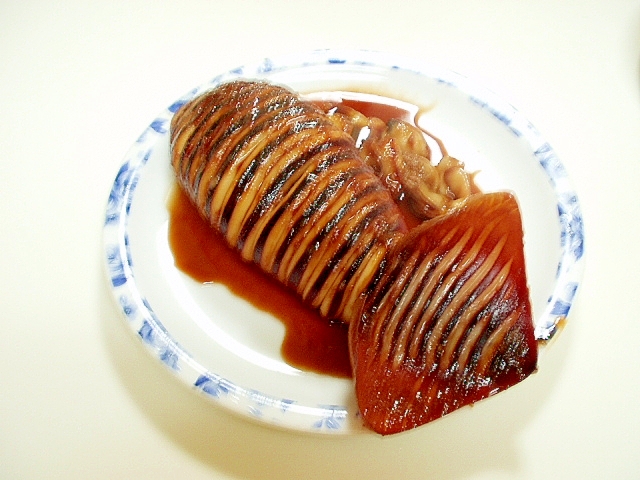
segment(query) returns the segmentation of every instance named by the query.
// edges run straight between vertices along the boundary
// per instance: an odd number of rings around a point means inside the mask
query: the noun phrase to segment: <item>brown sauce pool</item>
[[[176,266],[195,280],[204,283],[214,282],[224,284],[232,292],[248,301],[257,308],[273,315],[283,323],[286,329],[285,337],[280,352],[288,364],[304,370],[345,378],[352,377],[347,340],[347,326],[340,321],[328,321],[317,312],[303,303],[294,292],[284,286],[252,264],[243,261],[238,253],[226,244],[222,236],[212,229],[199,214],[184,192],[176,186],[173,190],[168,206],[169,212],[169,242]],[[353,108],[368,116],[376,116],[385,121],[391,118],[409,120],[407,111],[392,105],[355,100],[344,100],[344,104]]]
[[[226,244],[222,236],[212,229],[202,217],[183,191],[176,186],[173,190],[169,203],[169,243],[173,253],[176,266],[195,280],[204,283],[214,282],[224,284],[232,292],[248,301],[256,307],[271,314],[283,322],[286,328],[281,354],[287,363],[301,369],[340,377],[351,378],[351,371],[347,343],[347,326],[340,322],[330,322],[322,317],[314,310],[304,304],[293,291],[285,287],[254,265],[242,260],[239,254]]]

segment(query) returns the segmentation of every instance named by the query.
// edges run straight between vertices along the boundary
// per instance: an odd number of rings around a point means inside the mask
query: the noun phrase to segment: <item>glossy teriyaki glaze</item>
[[[254,306],[275,316],[286,326],[286,332],[281,351],[284,360],[290,365],[306,370],[338,377],[351,378],[347,336],[348,326],[338,320],[326,320],[316,311],[304,304],[297,295],[252,264],[243,261],[238,253],[228,246],[221,235],[213,230],[198,213],[196,208],[181,189],[176,186],[169,201],[169,240],[176,266],[195,280],[204,283],[214,282],[224,284],[232,292],[248,301]],[[346,99],[341,103],[369,117],[376,117],[386,122],[393,118],[412,121],[411,113],[394,105],[354,99]]]

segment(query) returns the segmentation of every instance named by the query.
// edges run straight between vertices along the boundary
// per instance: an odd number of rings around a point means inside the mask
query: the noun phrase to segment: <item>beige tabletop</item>
[[[0,202],[2,269],[0,292],[0,478],[343,479],[463,479],[640,478],[640,274],[638,194],[640,171],[640,2],[634,0],[540,1],[470,0],[394,2],[364,1],[178,1],[48,2],[34,1],[0,2],[0,130]],[[412,57],[472,78],[518,107],[555,148],[579,196],[585,225],[585,266],[583,280],[566,326],[545,354],[540,370],[530,379],[492,399],[411,432],[397,436],[304,434],[266,426],[225,410],[180,382],[132,335],[112,297],[103,266],[103,225],[109,192],[126,151],[157,114],[179,96],[221,72],[268,57],[328,48],[369,49]]]

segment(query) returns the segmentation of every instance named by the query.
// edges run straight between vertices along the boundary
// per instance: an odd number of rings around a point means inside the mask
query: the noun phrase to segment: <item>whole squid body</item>
[[[305,302],[329,319],[338,319],[349,324],[349,348],[358,405],[366,426],[383,435],[409,430],[503,390],[523,380],[537,368],[537,350],[525,270],[522,226],[517,201],[511,193],[470,194],[453,202],[432,218],[410,228],[393,192],[355,144],[353,132],[316,103],[304,101],[288,89],[263,82],[237,81],[223,84],[187,103],[175,114],[171,126],[171,162],[179,183],[201,214],[246,261],[252,262],[298,293]],[[407,191],[414,187],[417,182],[407,181]]]

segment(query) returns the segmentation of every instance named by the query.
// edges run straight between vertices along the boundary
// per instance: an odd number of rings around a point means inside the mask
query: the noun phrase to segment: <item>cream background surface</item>
[[[0,276],[0,478],[378,479],[460,479],[637,478],[640,474],[640,357],[638,213],[640,164],[640,3],[636,1],[531,1],[465,0],[393,2],[180,1],[46,2],[0,2],[0,201],[2,272]],[[358,436],[322,437],[267,428],[228,413],[183,386],[143,350],[138,340],[128,331],[110,295],[101,262],[101,231],[108,192],[125,152],[161,109],[191,88],[228,69],[267,57],[322,48],[373,49],[415,57],[473,78],[516,105],[548,139],[567,168],[582,204],[586,237],[586,269],[578,297],[567,326],[547,353],[544,368],[528,381],[466,412],[396,437]]]

